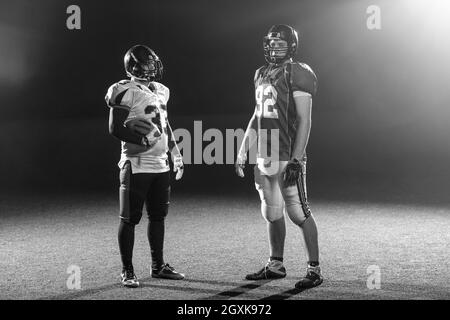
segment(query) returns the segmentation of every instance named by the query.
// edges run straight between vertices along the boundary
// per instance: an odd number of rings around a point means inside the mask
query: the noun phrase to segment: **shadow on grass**
[[[116,284],[111,284],[94,288],[88,289],[84,289],[73,291],[73,290],[67,293],[64,293],[56,295],[43,297],[38,299],[39,300],[69,300],[82,298],[91,295],[104,292],[123,287],[121,283],[114,283]],[[149,279],[149,277],[145,279],[141,279],[141,281],[145,281],[145,280]]]
[[[141,284],[139,288],[133,289],[129,288],[125,288],[119,283],[110,284],[93,288],[67,292],[55,295],[40,298],[37,300],[57,300],[88,299],[96,294],[105,293],[109,291],[120,289],[124,291],[124,297],[128,289],[139,294],[139,290],[146,288],[167,290],[175,292],[184,292],[188,294],[205,295],[194,300],[222,300],[235,298],[247,293],[246,298],[253,300],[284,300],[289,299],[305,291],[296,288],[286,290],[286,286],[263,286],[271,281],[266,280],[249,283],[195,279],[186,279],[183,281],[174,281],[164,280],[163,283],[159,281],[152,281],[151,277],[140,279]],[[427,285],[417,285],[393,283],[384,283],[383,290],[369,290],[361,285],[360,281],[344,281],[336,280],[319,287],[319,291],[312,289],[315,295],[308,295],[308,299],[313,298],[346,300],[349,299],[374,299],[378,300],[405,299],[443,299],[448,300],[450,297],[448,287],[439,287]],[[219,287],[234,287],[234,288],[222,291],[212,288],[206,288],[202,283]],[[190,284],[197,285],[197,287],[190,286]],[[144,290],[141,294],[147,294]],[[252,291],[259,288],[256,292]]]
[[[247,283],[240,285],[234,282],[225,282],[211,280],[191,279],[186,279],[181,282],[170,281],[170,285],[155,283],[148,283],[152,278],[150,277],[140,279],[140,287],[136,289],[125,288],[119,283],[111,284],[94,288],[86,289],[64,293],[56,295],[39,298],[39,300],[63,300],[82,299],[97,294],[113,290],[122,288],[125,290],[138,290],[144,288],[154,288],[175,291],[209,295],[196,300],[221,300],[234,298],[258,288],[259,288],[273,280],[264,280]],[[208,284],[222,286],[235,286],[235,288],[219,292],[215,289],[202,288],[177,285],[172,285],[172,283],[187,283]],[[289,290],[263,298],[262,300],[286,299],[302,291],[296,289],[294,290]],[[281,288],[271,288],[277,290],[277,289],[281,290]]]
[[[259,299],[262,300],[285,300],[290,298],[304,291],[306,289],[302,289],[292,288],[294,289],[290,289],[277,294],[272,295]]]
[[[203,300],[217,300],[221,299],[221,300],[233,298],[246,293],[250,291],[258,288],[271,281],[273,280],[267,280],[255,281],[255,282],[244,284],[236,287],[232,289],[220,292],[208,297],[202,298],[200,299]]]

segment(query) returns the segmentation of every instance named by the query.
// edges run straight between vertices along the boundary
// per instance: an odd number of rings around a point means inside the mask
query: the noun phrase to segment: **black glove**
[[[295,185],[299,179],[300,178],[301,168],[301,164],[299,160],[297,159],[291,159],[286,166],[285,170],[284,171],[283,180],[286,187]]]

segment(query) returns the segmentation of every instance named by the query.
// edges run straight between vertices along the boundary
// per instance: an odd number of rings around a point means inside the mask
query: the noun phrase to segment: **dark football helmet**
[[[135,45],[129,49],[126,53],[124,57],[124,65],[126,72],[129,77],[133,77],[139,80],[150,81],[158,81],[162,79],[163,71],[163,66],[161,61],[152,49],[144,45]]]
[[[295,54],[297,50],[298,44],[298,36],[297,31],[293,28],[287,25],[280,24],[278,25],[273,25],[269,30],[263,41],[264,53],[265,60],[269,63],[280,63],[288,59],[292,58]],[[271,40],[283,40],[287,42],[287,47],[275,48],[270,45]]]

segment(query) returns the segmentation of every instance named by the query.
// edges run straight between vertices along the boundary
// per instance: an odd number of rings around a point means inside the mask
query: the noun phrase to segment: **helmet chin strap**
[[[270,59],[273,63],[277,64],[282,63],[285,61],[290,59],[290,58],[287,53],[282,56],[276,55],[270,55]]]
[[[286,62],[287,61],[292,61],[292,57],[285,57],[281,59],[278,60],[280,61],[276,61],[276,59],[274,59],[270,62],[275,65],[280,65]]]

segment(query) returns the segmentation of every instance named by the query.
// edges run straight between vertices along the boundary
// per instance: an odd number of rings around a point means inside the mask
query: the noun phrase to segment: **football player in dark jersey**
[[[270,247],[270,258],[266,265],[258,272],[245,276],[249,280],[274,279],[286,277],[286,270],[283,264],[284,245],[286,232],[285,221],[285,211],[293,223],[299,226],[302,232],[306,247],[307,259],[306,275],[296,283],[295,287],[300,289],[314,287],[320,285],[323,279],[319,265],[318,233],[316,224],[307,201],[306,180],[306,150],[311,128],[312,97],[317,93],[317,77],[309,66],[294,60],[298,45],[298,36],[296,31],[288,25],[273,25],[263,41],[265,59],[267,63],[256,71],[254,79],[256,107],[246,131],[245,137],[240,148],[235,166],[237,174],[243,178],[248,149],[257,142],[257,160],[254,170],[256,188],[260,196],[262,214],[267,223]]]
[[[120,172],[120,188],[119,192],[120,212],[120,222],[118,236],[119,246],[123,268],[121,275],[121,283],[127,287],[138,287],[139,283],[135,274],[132,261],[135,227],[141,220],[144,203],[149,220],[147,231],[151,252],[152,263],[151,272],[152,277],[180,280],[185,276],[163,261],[163,249],[165,226],[165,218],[168,212],[170,193],[170,170],[168,156],[169,151],[172,156],[174,170],[177,174],[176,179],[180,179],[183,173],[183,166],[182,157],[176,143],[168,120],[167,105],[170,92],[168,88],[159,82],[163,72],[163,64],[153,50],[143,45],[136,45],[129,49],[124,57],[125,71],[130,79],[117,82],[109,88],[105,98],[109,109],[109,133],[121,140],[122,150],[119,164]]]

